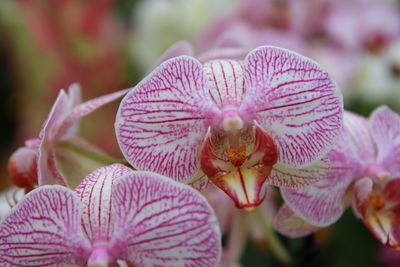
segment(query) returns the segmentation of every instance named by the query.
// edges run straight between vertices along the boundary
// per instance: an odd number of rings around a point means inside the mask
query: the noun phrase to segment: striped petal
[[[186,185],[175,182],[163,176],[148,172],[134,172],[119,179],[113,187],[113,209],[116,214],[116,219],[114,237],[110,244],[110,248],[116,253],[121,253],[120,258],[129,262],[137,267],[162,266],[215,266],[218,261],[220,253],[220,234],[216,219],[211,208],[206,201],[204,197]]]
[[[85,233],[92,242],[93,244],[98,243],[103,243],[108,241],[113,231],[113,218],[114,214],[111,212],[112,202],[111,191],[112,193],[112,186],[116,179],[132,171],[131,169],[120,164],[115,164],[99,168],[84,178],[77,188],[75,190],[79,195],[82,205],[82,226]]]
[[[205,79],[201,64],[193,58],[183,56],[168,60],[162,64],[140,83],[128,93],[121,103],[116,120],[116,135],[121,149],[126,159],[137,169],[153,171],[167,176],[179,181],[184,181],[195,175],[199,168],[198,149],[210,123],[211,118],[217,119],[219,112],[205,91]]]
[[[207,80],[207,88],[212,99],[214,103],[216,103],[218,107],[226,109],[230,107],[235,109],[239,106],[243,99],[246,92],[246,86],[245,82],[244,71],[241,64],[237,61],[233,60],[214,60],[204,64],[204,70],[206,74]]]
[[[302,188],[314,184],[320,180],[325,178],[329,171],[330,165],[328,158],[324,158],[306,167],[302,168],[290,168],[278,163],[274,165],[269,176],[267,180],[268,183],[279,187],[288,188]]]
[[[326,226],[331,224],[337,220],[342,214],[345,207],[343,199],[346,192],[351,182],[360,175],[363,169],[358,159],[358,156],[353,149],[352,143],[348,139],[348,135],[343,132],[339,137],[335,147],[328,155],[330,166],[329,172],[325,178],[318,182],[307,187],[298,189],[289,189],[285,188],[281,189],[282,195],[289,207],[292,209],[304,220],[318,226]]]
[[[38,150],[37,162],[38,176],[38,184],[42,185],[58,183],[62,185],[66,185],[66,182],[64,178],[61,174],[56,165],[52,144],[55,140],[58,133],[58,127],[70,109],[69,97],[62,89],[52,107],[50,112],[46,120],[43,125],[39,135],[40,142]]]
[[[281,234],[286,236],[290,238],[296,238],[303,237],[312,233],[320,229],[319,227],[310,224],[299,217],[290,209],[290,207],[284,204],[278,211],[274,218],[273,224],[275,229]]]
[[[377,158],[377,163],[391,173],[392,177],[400,176],[400,116],[384,105],[373,112],[370,119],[370,127],[371,133],[377,146],[378,153]]]
[[[80,225],[80,204],[77,195],[72,191],[66,188],[56,185],[52,186],[44,186],[37,189],[28,194],[25,199],[14,208],[9,216],[5,218],[0,227],[0,265],[5,267],[12,266],[81,266],[85,264],[91,250],[91,246],[87,239],[83,235]]]
[[[256,49],[249,53],[245,60],[245,67],[248,86],[247,95],[241,106],[241,113],[256,119],[272,136],[279,148],[279,163],[295,167],[305,166],[319,159],[330,150],[334,143],[341,126],[343,107],[341,93],[326,71],[313,61],[288,50],[270,46],[264,46]]]

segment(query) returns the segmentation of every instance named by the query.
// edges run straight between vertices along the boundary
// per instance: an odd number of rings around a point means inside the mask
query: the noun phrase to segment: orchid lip
[[[230,133],[226,135],[230,147],[226,148],[223,155],[217,156],[216,151],[211,139],[210,130],[204,140],[201,148],[200,157],[201,166],[203,171],[214,184],[226,193],[235,203],[236,207],[250,211],[261,203],[265,197],[262,193],[263,185],[270,173],[273,165],[277,162],[278,154],[277,146],[268,133],[256,125],[254,128],[255,139],[253,152],[246,154],[246,145],[240,144],[240,141],[232,142]],[[240,139],[237,135],[235,139]]]

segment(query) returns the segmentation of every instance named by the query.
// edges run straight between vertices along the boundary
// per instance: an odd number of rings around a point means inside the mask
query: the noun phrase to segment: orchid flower
[[[297,188],[309,185],[324,177],[328,168],[324,156],[332,147],[341,126],[342,112],[342,97],[336,86],[327,73],[311,60],[288,50],[269,46],[257,48],[248,54],[244,61],[230,60],[212,60],[202,64],[194,58],[187,56],[176,57],[165,61],[127,94],[121,103],[117,115],[115,128],[118,142],[125,157],[134,168],[157,172],[200,189],[207,185],[210,181],[228,194],[239,208],[251,209],[263,202],[263,183],[282,187]]]
[[[316,226],[326,226],[331,224],[339,218],[348,204],[352,203],[355,213],[382,243],[395,248],[400,248],[399,224],[400,186],[400,116],[384,106],[374,111],[369,120],[349,112],[345,113],[344,120],[344,129],[335,149],[330,152],[329,157],[332,168],[325,179],[306,188],[300,189],[282,189],[282,196],[289,207],[303,220]],[[276,222],[277,227],[283,231],[288,227]]]
[[[328,154],[330,165],[330,170],[324,179],[316,183],[305,188],[297,189],[282,189],[281,193],[288,207],[283,207],[282,211],[285,216],[279,215],[280,211],[278,213],[275,224],[279,232],[284,233],[289,230],[281,229],[286,227],[295,228],[299,227],[292,226],[287,222],[280,222],[281,219],[287,219],[291,209],[304,220],[316,226],[322,227],[330,225],[340,218],[346,206],[344,205],[343,200],[350,184],[352,183],[354,179],[362,174],[363,166],[356,149],[357,145],[353,141],[356,136],[364,136],[368,135],[363,124],[355,124],[354,128],[362,128],[365,130],[357,130],[355,136],[352,136],[350,123],[355,122],[363,121],[365,119],[348,112],[344,112],[344,128],[339,135],[335,146]],[[371,147],[370,144],[366,149]],[[296,223],[301,223],[297,220]]]
[[[332,2],[324,24],[326,32],[330,38],[346,49],[356,52],[364,49],[373,52],[378,52],[388,44],[400,36],[400,22],[398,18],[398,10],[399,6],[397,2],[365,0],[359,0],[347,1],[340,0]],[[386,20],[382,20],[383,16]]]
[[[69,141],[84,146],[88,146],[83,141],[77,137],[79,118],[89,114],[98,108],[120,97],[126,93],[126,89],[100,97],[81,103],[81,90],[78,85],[74,84],[69,87],[68,94],[61,90],[46,120],[43,125],[38,138],[31,139],[26,142],[26,147],[18,150],[10,157],[9,166],[10,175],[16,185],[27,188],[29,190],[33,188],[36,184],[41,185],[57,183],[63,185],[67,185],[67,182],[58,165],[56,154],[57,150],[56,147],[57,142],[64,141]],[[66,157],[65,152],[62,156]]]
[[[0,228],[0,266],[82,266],[86,264],[90,267],[105,266],[122,261],[135,267],[148,266],[215,266],[219,258],[220,250],[220,234],[213,211],[201,195],[190,187],[154,173],[134,171],[120,164],[116,164],[100,168],[88,175],[74,191],[59,185],[42,186],[30,192],[11,212],[3,221]]]

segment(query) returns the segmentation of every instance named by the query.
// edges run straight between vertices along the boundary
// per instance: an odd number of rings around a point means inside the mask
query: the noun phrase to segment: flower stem
[[[292,261],[291,257],[289,253],[279,239],[272,227],[270,221],[264,214],[264,213],[258,206],[253,212],[258,223],[263,232],[272,252],[276,257],[279,261],[287,265],[289,265]]]
[[[220,265],[222,267],[228,267],[237,265],[242,254],[247,241],[248,233],[249,229],[246,228],[246,215],[249,213],[239,209],[235,209],[235,218],[231,225],[229,232],[228,239],[223,260]]]
[[[92,151],[86,149],[80,146],[67,142],[60,142],[57,144],[64,148],[68,149],[77,153],[85,157],[107,165],[116,163],[120,163],[125,165],[130,166],[128,162],[124,159],[115,158],[113,157],[102,154]]]

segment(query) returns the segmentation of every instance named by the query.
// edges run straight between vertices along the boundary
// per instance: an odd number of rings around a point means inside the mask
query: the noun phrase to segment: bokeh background
[[[312,58],[328,69],[343,91],[346,108],[366,116],[377,106],[384,104],[396,111],[400,112],[400,1],[392,0],[176,0],[0,0],[0,152],[0,188],[4,189],[10,184],[6,166],[9,155],[28,138],[36,136],[59,90],[77,81],[82,85],[84,100],[135,85],[156,64],[157,60],[170,46],[179,41],[186,40],[192,45],[196,55],[222,48],[243,49],[250,50],[260,45],[275,45],[291,49]],[[281,237],[296,259],[297,266],[400,266],[400,253],[380,246],[369,231],[348,211],[336,224],[309,237],[291,240]],[[82,120],[82,135],[112,155],[119,156],[112,128],[118,103],[113,103]],[[249,241],[241,261],[243,266],[281,266],[269,252],[267,243],[260,241]]]

